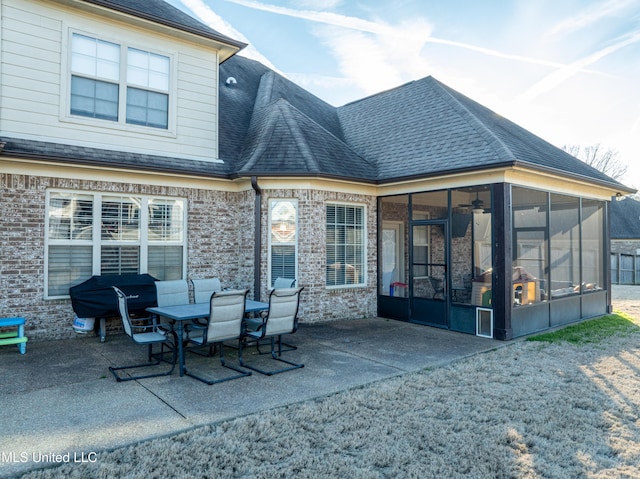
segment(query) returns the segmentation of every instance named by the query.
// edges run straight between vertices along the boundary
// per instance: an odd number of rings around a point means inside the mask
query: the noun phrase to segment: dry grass
[[[614,333],[595,344],[521,342],[447,366],[386,380],[324,398],[216,424],[183,434],[101,453],[96,464],[66,465],[49,470],[33,471],[24,478],[93,477],[163,478],[168,477],[210,478],[264,478],[285,477],[308,478],[430,478],[640,478],[640,328],[636,319],[627,334]]]

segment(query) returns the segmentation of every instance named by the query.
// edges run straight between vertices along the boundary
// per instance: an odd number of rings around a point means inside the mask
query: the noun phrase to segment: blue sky
[[[326,101],[336,106],[430,75],[556,145],[575,144],[586,146],[597,144],[620,151],[620,160],[630,165],[630,171],[622,183],[640,189],[640,0],[248,0],[167,0],[218,31],[250,45],[240,54],[259,60]]]

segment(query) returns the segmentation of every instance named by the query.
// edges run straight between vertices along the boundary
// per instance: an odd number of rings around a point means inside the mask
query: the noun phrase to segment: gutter
[[[260,301],[261,285],[261,207],[262,191],[258,184],[257,176],[251,176],[251,185],[255,192],[254,207],[254,301]]]

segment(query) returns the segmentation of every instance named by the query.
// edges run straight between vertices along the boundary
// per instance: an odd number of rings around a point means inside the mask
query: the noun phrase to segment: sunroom
[[[379,241],[378,312],[380,316],[445,328],[456,331],[505,340],[606,313],[610,307],[606,261],[608,257],[607,221],[607,201],[508,183],[494,183],[380,197],[378,201]]]

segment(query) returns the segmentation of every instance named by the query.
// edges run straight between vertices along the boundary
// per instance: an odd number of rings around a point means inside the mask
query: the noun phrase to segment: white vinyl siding
[[[80,9],[70,8],[62,3],[30,0],[3,0],[2,19],[2,68],[0,72],[3,91],[3,107],[0,111],[0,120],[3,135],[112,150],[118,150],[217,162],[217,91],[218,77],[217,52],[214,48],[138,27],[128,27],[109,18],[89,14]],[[124,120],[125,109],[120,110],[121,117],[119,123],[70,114],[71,95],[71,39],[73,32],[170,58],[168,102],[168,128],[161,128],[128,124]],[[155,93],[163,93],[159,89],[149,88]],[[126,81],[126,75],[121,75],[121,83]]]
[[[177,198],[163,198],[68,191],[49,190],[47,194],[46,235],[46,262],[45,289],[47,298],[66,297],[71,286],[82,282],[93,275],[129,274],[148,273],[160,280],[180,279],[184,277],[186,261],[186,200]]]

